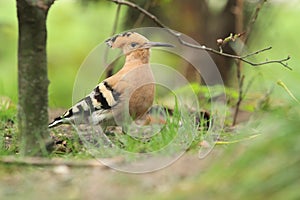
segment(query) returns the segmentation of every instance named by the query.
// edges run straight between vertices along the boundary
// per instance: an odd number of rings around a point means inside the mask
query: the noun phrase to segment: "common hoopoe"
[[[54,119],[54,121],[50,123],[48,127],[51,128],[61,124],[72,123],[90,123],[94,125],[100,124],[104,129],[109,125],[115,125],[117,120],[123,120],[127,118],[126,113],[129,113],[132,119],[138,119],[142,117],[153,104],[155,88],[153,75],[149,64],[150,52],[150,47],[173,47],[173,45],[157,42],[151,42],[143,36],[135,32],[124,32],[126,33],[119,34],[107,40],[106,43],[110,48],[118,48],[122,49],[123,53],[126,57],[124,66],[117,73],[106,79],[96,86],[92,92],[73,106],[62,115]]]

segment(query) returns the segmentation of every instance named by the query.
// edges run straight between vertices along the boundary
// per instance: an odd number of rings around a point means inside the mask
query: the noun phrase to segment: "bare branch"
[[[160,27],[164,28],[171,34],[176,37],[181,44],[186,46],[189,47],[206,51],[213,53],[217,55],[234,59],[239,60],[248,64],[252,66],[259,66],[273,63],[277,63],[288,69],[292,70],[291,69],[285,62],[289,60],[290,59],[289,55],[287,58],[277,60],[273,60],[262,62],[252,62],[246,59],[247,58],[249,57],[260,53],[271,49],[271,47],[266,48],[250,53],[246,55],[235,55],[227,53],[225,53],[203,45],[196,45],[185,41],[181,38],[181,34],[177,32],[174,31],[160,21],[157,17],[141,7],[134,3],[129,1],[123,0],[108,0],[115,3],[119,5],[125,5],[139,11],[149,18],[156,24]],[[257,17],[258,11],[261,9],[259,8],[254,16],[256,16],[255,21]]]

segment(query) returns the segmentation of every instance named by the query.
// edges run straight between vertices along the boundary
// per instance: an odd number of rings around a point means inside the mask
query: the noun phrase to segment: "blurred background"
[[[50,84],[49,89],[49,107],[69,107],[71,103],[72,89],[76,74],[81,64],[92,49],[111,35],[116,14],[117,6],[111,2],[100,0],[57,0],[50,10],[48,17],[48,63]],[[296,96],[300,99],[300,92],[298,85],[300,78],[300,69],[297,64],[300,60],[298,50],[300,44],[298,36],[300,28],[297,22],[300,12],[300,1],[272,0],[264,5],[249,37],[246,49],[250,52],[267,47],[272,46],[272,50],[258,55],[251,58],[252,61],[259,62],[268,59],[281,59],[289,55],[293,58],[288,63],[294,69],[290,71],[277,64],[254,67],[244,64],[243,68],[245,75],[245,83],[253,81],[250,91],[264,93],[274,87],[272,96],[284,99],[290,99],[286,92],[276,84],[279,79],[283,81]],[[135,3],[155,14],[168,26],[173,29],[184,33],[193,38],[201,44],[217,49],[216,40],[220,38],[225,38],[231,33],[243,32],[248,23],[258,1],[254,0],[242,1],[235,0],[221,1],[217,0],[201,1],[188,0],[183,2],[179,0],[171,1],[167,0],[159,1],[155,0],[149,1],[139,0]],[[18,32],[17,28],[16,1],[0,1],[0,96],[9,96],[15,104],[17,100],[17,40]],[[120,12],[120,19],[116,32],[121,32],[134,27],[155,26],[153,22],[132,9],[122,6]],[[231,59],[212,55],[221,73],[226,84],[231,87],[236,87],[236,80],[234,64]],[[195,77],[192,68],[179,65],[182,72],[191,81],[199,81],[199,77]],[[225,51],[233,52],[232,48],[226,46]],[[241,15],[239,8],[245,10]]]

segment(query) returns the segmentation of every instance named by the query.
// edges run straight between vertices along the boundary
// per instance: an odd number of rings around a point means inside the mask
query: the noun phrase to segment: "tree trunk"
[[[44,154],[46,153],[45,140],[48,136],[48,83],[46,49],[46,40],[47,36],[46,21],[48,11],[54,0],[17,0],[17,10],[19,31],[18,52],[18,121],[20,148],[21,155],[29,155]]]

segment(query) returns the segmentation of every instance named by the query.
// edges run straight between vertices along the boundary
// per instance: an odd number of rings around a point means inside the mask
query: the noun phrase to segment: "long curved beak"
[[[143,47],[144,48],[159,47],[176,47],[174,45],[166,43],[158,42],[148,42],[144,44]]]

